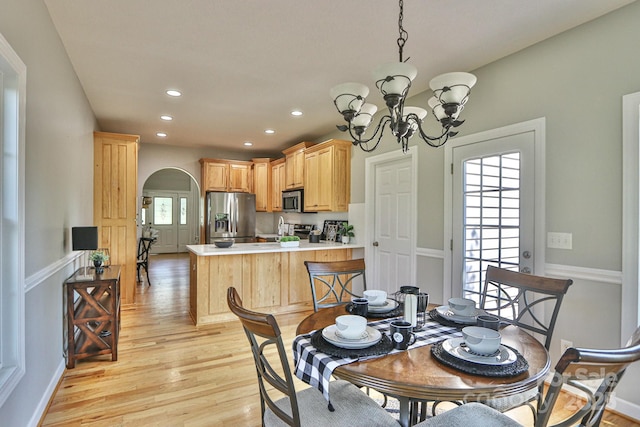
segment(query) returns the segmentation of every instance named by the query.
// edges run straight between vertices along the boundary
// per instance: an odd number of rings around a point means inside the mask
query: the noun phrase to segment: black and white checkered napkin
[[[358,358],[341,358],[328,355],[317,350],[311,343],[311,333],[297,336],[294,340],[293,347],[295,374],[298,378],[321,391],[328,402],[329,400],[329,381],[334,370],[340,366],[354,362]],[[449,338],[462,336],[460,330],[454,327],[444,325],[432,320],[427,320],[422,330],[416,332],[416,342],[408,348],[416,348],[434,343]],[[384,333],[388,333],[391,321],[398,319],[385,319],[367,324],[377,329]],[[393,350],[390,354],[396,353],[401,350]]]

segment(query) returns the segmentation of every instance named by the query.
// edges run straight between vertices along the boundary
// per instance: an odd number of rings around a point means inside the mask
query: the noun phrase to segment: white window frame
[[[639,225],[640,207],[640,165],[640,92],[623,96],[623,191],[622,271],[621,335],[620,339],[621,345],[625,345],[628,339],[640,323],[640,315],[639,311],[640,299],[639,287],[640,283],[639,268],[640,246],[640,229]]]
[[[0,34],[0,119],[0,184],[1,188],[0,211],[0,407],[5,403],[25,373],[25,290],[24,241],[25,136],[26,92],[26,67],[4,37]]]

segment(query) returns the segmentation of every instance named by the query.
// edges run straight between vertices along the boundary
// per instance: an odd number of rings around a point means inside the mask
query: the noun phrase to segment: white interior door
[[[370,213],[366,222],[373,225],[366,230],[371,230],[367,254],[368,288],[385,290],[390,294],[397,291],[401,285],[416,285],[415,264],[416,232],[416,174],[417,152],[414,148],[408,154],[390,153],[367,159],[366,183],[374,183],[367,190],[366,212]]]
[[[451,205],[451,286],[448,293],[454,296],[461,295],[477,299],[484,279],[484,274],[488,265],[529,273],[536,273],[536,265],[543,265],[544,249],[544,187],[542,177],[544,150],[537,145],[543,142],[544,122],[533,122],[539,126],[504,128],[490,134],[470,136],[467,143],[459,143],[450,149],[452,178]]]

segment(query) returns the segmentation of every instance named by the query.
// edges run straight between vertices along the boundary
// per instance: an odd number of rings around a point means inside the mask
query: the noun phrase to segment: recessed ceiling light
[[[266,129],[264,132],[267,134],[274,134],[275,132],[275,130],[271,129]]]
[[[161,115],[160,118],[165,121],[172,121],[173,119],[173,117],[168,115]]]
[[[174,90],[168,90],[167,89],[166,94],[173,97],[178,97],[182,95],[180,91]]]
[[[155,134],[159,137],[167,137],[167,134],[163,132],[158,132]]]
[[[289,113],[293,116],[302,116],[303,114],[303,112],[298,110],[294,110]]]
[[[245,146],[252,146],[253,144],[252,142],[248,141],[247,141],[242,144]]]

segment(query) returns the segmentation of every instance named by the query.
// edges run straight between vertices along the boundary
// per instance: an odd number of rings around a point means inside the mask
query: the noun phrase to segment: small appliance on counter
[[[290,231],[290,234],[300,237],[300,239],[309,239],[309,236],[311,232],[315,229],[315,225],[313,224],[292,224],[293,230],[292,234]]]

